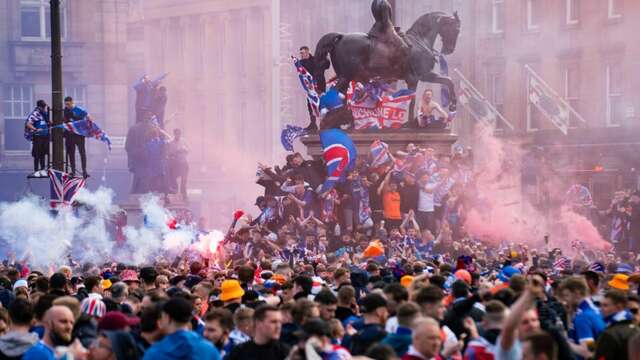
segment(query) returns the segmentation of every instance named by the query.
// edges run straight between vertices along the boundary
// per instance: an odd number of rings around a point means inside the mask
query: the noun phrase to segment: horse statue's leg
[[[420,80],[423,81],[433,83],[437,83],[447,87],[449,91],[450,100],[449,111],[456,111],[457,105],[457,98],[455,90],[454,84],[450,77],[444,76],[432,71],[422,76]]]

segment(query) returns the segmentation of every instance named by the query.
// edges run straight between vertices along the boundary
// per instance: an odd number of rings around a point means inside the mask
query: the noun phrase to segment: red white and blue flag
[[[552,267],[554,271],[559,272],[570,268],[571,264],[571,260],[568,258],[564,256],[559,256],[554,262],[552,266]]]
[[[108,136],[97,124],[87,118],[82,120],[67,122],[62,124],[63,128],[66,130],[85,137],[92,137],[96,139],[106,143],[110,151],[111,149],[111,141]]]
[[[410,104],[411,100],[415,98],[415,92],[408,89],[402,89],[392,93],[385,88],[381,95],[372,96],[373,90],[367,88],[359,84],[349,88],[347,95],[351,111],[354,118],[354,128],[358,130],[367,129],[400,128],[407,122],[406,114]]]
[[[320,117],[320,97],[317,91],[316,83],[313,77],[301,63],[299,59],[291,55],[291,58],[298,73],[299,79],[304,91],[307,93],[307,100],[311,107],[313,113],[316,117]]]
[[[327,177],[321,188],[320,193],[324,193],[332,189],[338,182],[343,181],[346,176],[355,166],[357,155],[356,147],[350,137],[342,129],[328,129],[320,132],[320,138],[323,150],[323,155],[327,172]]]
[[[392,160],[391,154],[389,152],[388,144],[378,139],[372,143],[370,147],[371,161],[371,167],[377,168],[387,163]]]
[[[79,190],[84,187],[86,180],[83,178],[73,177],[66,173],[58,170],[49,169],[48,173],[50,181],[50,205],[52,209],[58,208],[60,206],[64,206],[72,204],[73,201]]]

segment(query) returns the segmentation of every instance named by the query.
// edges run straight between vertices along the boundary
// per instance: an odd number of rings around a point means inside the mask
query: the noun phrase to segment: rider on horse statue
[[[371,5],[371,9],[375,22],[368,34],[369,37],[374,40],[374,47],[378,47],[379,49],[393,54],[393,58],[399,58],[406,55],[410,51],[410,47],[402,35],[398,33],[399,28],[396,28],[392,22],[392,10],[391,6],[387,0],[374,0]],[[374,57],[373,62],[378,66],[387,66],[392,65],[387,62],[381,57]]]

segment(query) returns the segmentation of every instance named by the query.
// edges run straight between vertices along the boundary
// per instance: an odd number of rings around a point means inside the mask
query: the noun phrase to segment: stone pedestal
[[[432,147],[437,155],[450,155],[452,145],[457,141],[458,136],[445,129],[390,129],[371,132],[350,131],[349,135],[356,146],[359,155],[364,156],[368,155],[370,151],[370,146],[372,142],[378,139],[388,144],[390,149],[394,153],[399,150],[404,150],[407,144],[412,143],[419,147]],[[322,156],[322,149],[319,134],[312,134],[301,139],[302,143],[307,147],[307,152],[309,156],[318,157]]]

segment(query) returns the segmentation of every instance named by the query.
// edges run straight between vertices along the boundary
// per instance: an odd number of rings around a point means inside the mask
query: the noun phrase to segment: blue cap
[[[629,274],[634,272],[634,268],[630,265],[625,263],[620,263],[617,268],[616,271],[618,273]]]
[[[510,278],[514,275],[519,274],[521,274],[520,270],[517,269],[512,266],[505,266],[498,275],[498,279],[499,279],[504,282],[508,282]]]

